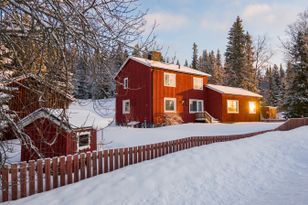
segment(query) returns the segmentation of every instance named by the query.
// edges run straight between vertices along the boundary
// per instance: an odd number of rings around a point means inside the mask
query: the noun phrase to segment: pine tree
[[[178,59],[176,62],[176,65],[179,65],[180,67],[180,63]]]
[[[280,86],[279,91],[280,89],[280,101],[278,106],[280,107],[278,108],[282,108],[284,101],[285,97],[286,81],[286,75],[282,65],[281,63],[279,69]]]
[[[242,79],[240,74],[244,68],[246,59],[245,54],[245,47],[246,37],[243,30],[242,21],[239,16],[238,16],[231,28],[228,35],[228,41],[227,48],[225,54],[225,61],[226,81],[226,85],[233,86],[237,87],[240,86]]]
[[[207,50],[203,50],[202,55],[202,64],[200,65],[200,69],[202,72],[206,72],[207,68],[207,64],[209,61],[209,57],[208,52]]]
[[[281,100],[281,94],[280,89],[281,87],[280,78],[278,66],[275,64],[274,64],[272,72],[272,86],[271,90],[272,98],[272,106],[278,106]]]
[[[245,62],[244,66],[239,74],[240,76],[240,87],[251,91],[253,92],[257,92],[257,76],[255,68],[253,65],[253,49],[251,37],[248,32],[247,32],[245,36]]]
[[[188,65],[189,67],[188,62],[186,58],[185,61],[184,66],[188,67]]]
[[[222,85],[224,81],[224,71],[221,61],[221,55],[219,50],[217,50],[215,63],[214,70],[213,68],[212,80],[214,84]]]
[[[198,51],[197,44],[195,43],[193,43],[193,47],[192,50],[193,48],[193,53],[191,67],[194,69],[198,69]]]
[[[291,67],[293,71],[294,76],[292,77],[293,79],[287,87],[285,103],[284,102],[285,113],[286,117],[297,117],[308,116],[308,40],[307,35],[308,37],[308,30],[304,33],[300,31],[297,34],[293,47],[291,47],[290,54],[292,58]]]

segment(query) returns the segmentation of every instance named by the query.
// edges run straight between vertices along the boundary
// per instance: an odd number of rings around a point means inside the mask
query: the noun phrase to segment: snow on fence
[[[2,201],[14,200],[53,189],[104,173],[107,173],[120,168],[147,160],[149,160],[175,152],[194,147],[218,142],[222,142],[250,137],[274,130],[266,130],[258,132],[237,135],[223,136],[212,136],[190,137],[159,143],[140,146],[96,151],[72,155],[36,160],[32,160],[18,164],[4,166],[1,171],[1,177]],[[299,119],[291,119],[276,129],[275,130],[289,130],[304,125],[308,125],[308,118],[303,118]]]

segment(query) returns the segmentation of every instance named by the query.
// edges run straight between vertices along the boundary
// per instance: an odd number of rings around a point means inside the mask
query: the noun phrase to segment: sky
[[[255,41],[258,35],[266,35],[271,48],[273,49],[274,55],[270,62],[275,64],[285,63],[284,59],[283,50],[280,39],[286,39],[285,31],[288,25],[294,22],[297,18],[298,13],[302,12],[308,8],[308,2],[304,0],[274,0],[270,1],[226,0],[140,0],[142,9],[148,9],[146,29],[148,32],[155,21],[158,25],[155,31],[157,42],[163,47],[162,54],[171,57],[175,55],[182,65],[186,58],[190,64],[192,56],[192,45],[194,41],[198,45],[199,55],[204,49],[215,50],[220,49],[221,53],[225,52],[228,32],[237,16],[242,17],[244,29],[250,33]]]

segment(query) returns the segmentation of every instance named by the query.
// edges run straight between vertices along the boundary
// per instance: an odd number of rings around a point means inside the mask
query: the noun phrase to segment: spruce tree
[[[244,69],[245,65],[245,47],[246,37],[243,30],[242,21],[239,16],[238,16],[231,28],[228,35],[228,39],[227,48],[225,54],[225,66],[226,76],[225,80],[226,80],[225,84],[230,86],[234,86],[237,87],[241,85],[241,81],[242,81],[240,73]]]
[[[184,66],[188,67],[188,65],[189,67],[188,62],[186,58],[185,61]]]
[[[251,37],[248,32],[247,32],[245,36],[245,57],[244,66],[239,74],[240,78],[240,87],[251,91],[253,92],[257,92],[257,74],[254,66],[253,65],[253,49]]]
[[[291,67],[293,70],[293,79],[287,87],[285,103],[284,102],[285,116],[288,117],[299,117],[308,116],[308,40],[307,35],[308,37],[308,31],[304,32],[298,31],[295,41],[292,47],[291,46],[290,54],[292,58]]]
[[[176,62],[176,65],[179,65],[180,67],[180,63],[178,59]]]
[[[275,64],[274,64],[272,72],[272,89],[271,87],[272,100],[271,105],[274,106],[278,106],[281,100],[281,94],[280,89],[281,87],[280,78],[278,66]]]
[[[279,69],[280,86],[280,101],[278,106],[280,107],[278,108],[282,108],[284,101],[285,97],[286,81],[286,75],[282,65],[281,63]]]
[[[224,81],[224,71],[221,61],[221,55],[219,50],[217,50],[215,64],[213,71],[212,80],[214,84],[222,85]]]
[[[193,53],[191,66],[193,69],[197,69],[198,67],[198,51],[197,44],[195,43],[193,43],[193,47],[192,50],[193,48]]]

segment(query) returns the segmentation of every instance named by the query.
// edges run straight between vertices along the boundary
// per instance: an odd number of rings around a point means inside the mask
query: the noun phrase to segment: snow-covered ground
[[[277,123],[254,122],[250,123],[237,123],[229,124],[217,123],[213,124],[199,123],[190,123],[178,125],[162,127],[152,128],[137,128],[123,127],[111,126],[106,128],[98,134],[98,142],[102,141],[104,145],[103,148],[114,148],[125,147],[155,143],[167,141],[186,137],[195,136],[205,136],[224,135],[241,134],[260,131],[273,129],[277,127],[283,123],[281,122]]]
[[[47,192],[16,201],[7,203],[12,204],[34,205],[39,204],[75,204],[156,204],[176,205],[183,204],[199,204],[216,205],[220,204],[237,205],[245,204],[264,205],[288,205],[292,204],[299,205],[306,205],[308,200],[308,125],[289,131],[276,131],[245,139],[207,145],[167,155],[163,157],[133,165],[70,185]]]

